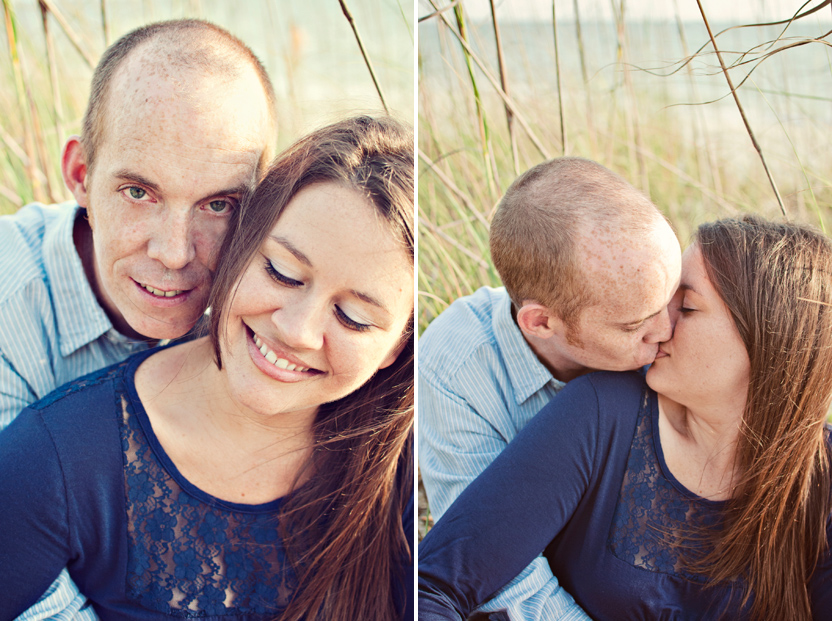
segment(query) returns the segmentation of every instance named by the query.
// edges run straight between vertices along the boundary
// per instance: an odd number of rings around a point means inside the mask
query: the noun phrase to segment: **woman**
[[[280,156],[230,225],[211,298],[210,336],[135,356],[120,364],[69,384],[22,413],[0,437],[0,581],[0,619],[12,618],[37,599],[64,566],[104,620],[179,617],[267,619],[403,619],[412,569],[408,542],[412,523],[413,285],[413,133],[390,119],[361,117],[335,124],[307,136]]]
[[[574,380],[539,414],[442,517],[420,546],[420,620],[460,619],[496,591],[543,551],[559,581],[594,619],[828,619],[832,613],[832,557],[829,552],[830,516],[829,434],[824,424],[832,399],[832,241],[797,225],[769,223],[750,216],[703,225],[684,257],[681,284],[670,306],[675,329],[644,378],[640,373],[596,373]]]

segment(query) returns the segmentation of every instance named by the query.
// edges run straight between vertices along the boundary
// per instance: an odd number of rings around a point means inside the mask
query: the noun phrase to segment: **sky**
[[[755,20],[773,21],[790,18],[806,0],[702,0],[702,5],[710,21],[740,21]],[[675,19],[677,9],[684,20],[700,20],[701,16],[696,0],[625,0],[625,18],[636,20],[646,19],[663,20]],[[510,20],[551,19],[552,0],[495,0],[498,17]],[[612,20],[612,0],[579,0],[580,20]],[[466,12],[471,19],[487,19],[490,15],[489,0],[463,0]],[[557,0],[556,7],[558,20],[568,20],[574,17],[573,0]],[[419,0],[419,15],[425,15],[433,10],[427,0]],[[832,9],[826,7],[817,13],[826,21],[832,20]],[[821,4],[823,0],[808,0],[807,9]],[[448,0],[434,0],[440,6],[448,5]],[[616,4],[620,4],[620,0],[614,0]]]

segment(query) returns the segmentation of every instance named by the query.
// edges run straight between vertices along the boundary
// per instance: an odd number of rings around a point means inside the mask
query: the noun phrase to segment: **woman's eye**
[[[229,212],[233,208],[233,204],[229,200],[225,199],[216,199],[208,203],[208,209],[213,213],[217,214],[221,214]]]
[[[368,324],[361,323],[349,317],[337,304],[335,307],[335,313],[340,322],[346,327],[351,330],[359,332],[363,332],[369,330],[372,326]]]
[[[695,309],[689,308],[682,306],[679,307],[679,312],[683,314],[687,314],[690,313],[695,312]]]
[[[303,285],[303,282],[291,278],[283,274],[275,268],[271,261],[267,259],[265,263],[265,269],[272,279],[285,286],[292,287],[299,287]]]

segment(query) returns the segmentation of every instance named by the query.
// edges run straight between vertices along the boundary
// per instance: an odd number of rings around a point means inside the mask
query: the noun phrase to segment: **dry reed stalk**
[[[379,82],[377,78],[370,59],[365,49],[354,19],[349,9],[346,4],[345,0],[339,0],[342,11],[350,26],[353,32],[366,66],[369,72],[385,112],[389,114],[389,110],[387,105]]]
[[[470,56],[467,52],[463,53],[474,98],[477,126],[480,139],[480,151],[482,157],[488,191],[493,198],[496,194],[496,190],[492,166],[491,153],[489,148],[490,138],[488,125],[486,121],[482,102]],[[467,43],[468,35],[462,5],[454,6],[454,12],[460,37]]]
[[[490,227],[490,223],[476,206],[472,199],[460,189],[456,185],[450,177],[443,171],[420,149],[418,149],[418,156],[434,173],[448,190],[458,198],[477,220],[485,226],[487,231]]]
[[[427,21],[453,8],[459,4],[462,0],[453,0],[450,4],[438,9],[435,8],[434,12],[426,15],[418,19],[418,23],[423,23],[421,22]]]
[[[718,60],[742,119],[753,145],[759,156],[776,198],[784,217],[789,218],[775,181],[766,162],[765,158],[748,121],[729,73],[725,65],[708,20],[701,3],[701,0],[696,0],[706,28]]]
[[[24,204],[24,200],[13,191],[0,183],[0,195],[1,195],[18,208],[22,207]]]
[[[57,8],[55,4],[50,0],[39,0],[48,10],[54,17],[70,41],[88,65],[90,69],[93,69],[97,63],[95,55],[84,48],[80,38],[63,15]]]
[[[36,107],[29,87],[27,85],[27,99],[30,110],[30,116],[35,140],[36,152],[40,161],[45,177],[46,185],[46,194],[50,202],[54,203],[58,202],[54,193],[52,180],[50,172],[48,153],[38,112]]]
[[[693,128],[701,134],[705,149],[696,149],[697,160],[700,171],[708,170],[714,190],[720,197],[724,194],[720,172],[715,155],[707,121],[701,107],[697,105],[694,112],[695,123]],[[684,57],[690,58],[689,50],[683,24],[678,5],[678,0],[674,0],[676,22]],[[689,62],[685,64],[688,76],[688,81],[693,101],[697,102],[701,101],[699,90],[693,77],[693,68]],[[707,158],[707,167],[703,162],[703,151]]]
[[[520,113],[516,102],[503,91],[498,82],[479,57],[471,48],[466,41],[462,40],[459,35],[448,21],[444,14],[439,13],[438,16],[446,27],[456,38],[465,50],[470,54],[472,59],[503,101],[512,111],[516,120],[524,130],[535,147],[545,159],[550,159],[551,155],[531,128],[524,116]],[[430,0],[431,4],[436,8],[434,0]]]
[[[621,0],[617,9],[615,0],[611,0],[616,24],[618,51],[618,61],[623,69],[623,79],[626,96],[629,101],[629,105],[625,105],[624,110],[630,142],[634,146],[643,147],[643,140],[641,132],[640,121],[635,91],[632,81],[632,74],[629,63],[625,16],[626,5],[625,0]],[[646,165],[642,155],[643,149],[634,149],[628,145],[631,163],[635,158],[636,167],[640,188],[645,194],[650,195],[650,188]]]
[[[419,224],[448,243],[460,252],[484,269],[488,269],[488,264],[481,256],[474,253],[470,250],[466,248],[458,241],[441,230],[440,228],[429,221],[420,217]]]
[[[497,19],[494,0],[489,0],[494,31],[497,52],[501,86],[506,94],[509,94],[508,80],[505,65],[504,55],[499,26]],[[513,113],[509,107],[505,105],[505,110],[511,148],[512,158],[515,176],[519,175],[520,171],[519,166],[519,157],[517,141],[517,137],[514,130]]]
[[[111,40],[109,24],[107,19],[106,0],[100,0],[100,10],[104,40],[106,47],[109,47]]]
[[[556,6],[556,1],[552,0],[552,15],[553,29],[556,76],[556,85],[558,96],[558,106],[560,125],[561,140],[562,146],[562,155],[567,155],[567,140],[565,130],[561,78],[561,70],[557,31]]]
[[[40,181],[35,153],[35,147],[31,124],[29,105],[27,101],[27,94],[28,90],[20,59],[16,33],[16,23],[12,11],[10,0],[3,0],[4,18],[10,55],[12,62],[16,96],[21,115],[24,140],[24,151],[26,158],[22,160],[31,186],[33,198],[37,201],[45,201],[45,196]]]
[[[585,94],[587,110],[587,127],[589,136],[591,152],[594,154],[596,149],[596,143],[593,107],[587,67],[585,55],[585,49],[582,31],[578,0],[573,0],[574,14],[576,32],[580,63],[582,77],[585,89]]]
[[[58,74],[57,61],[52,33],[49,28],[48,10],[42,2],[39,2],[42,18],[42,23],[46,45],[47,57],[47,61],[49,68],[50,82],[52,94],[54,117],[54,122],[57,139],[59,143],[65,136],[63,125],[63,110],[58,79]]]

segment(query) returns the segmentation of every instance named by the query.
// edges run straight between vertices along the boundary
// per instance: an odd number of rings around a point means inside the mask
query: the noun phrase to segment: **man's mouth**
[[[186,292],[190,290],[186,289],[180,290],[166,290],[158,289],[150,285],[135,281],[141,288],[148,292],[156,297],[163,298],[171,298]]]

